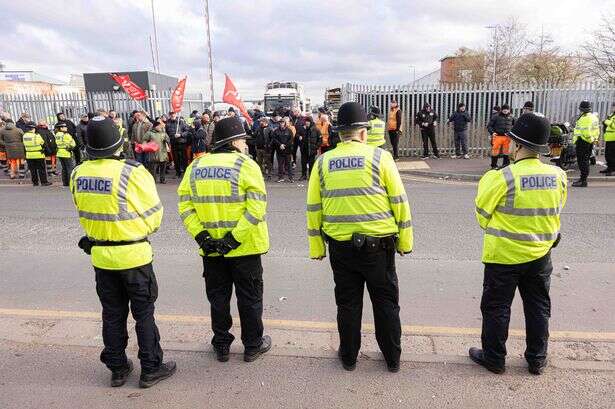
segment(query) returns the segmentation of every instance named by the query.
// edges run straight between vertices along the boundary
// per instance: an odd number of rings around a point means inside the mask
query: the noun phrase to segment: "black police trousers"
[[[577,161],[580,173],[580,180],[586,180],[589,174],[590,170],[590,159],[592,151],[593,145],[580,138],[576,142],[576,149]]]
[[[31,179],[34,186],[39,185],[39,179],[40,183],[44,184],[48,183],[47,173],[46,168],[45,159],[28,159],[26,160],[28,167],[31,174]]]
[[[260,254],[240,257],[203,257],[204,273],[207,297],[210,303],[211,311],[212,328],[214,335],[211,344],[217,348],[228,346],[234,341],[235,337],[229,332],[232,326],[232,319],[230,311],[230,302],[234,284],[241,327],[241,339],[246,351],[255,351],[262,345],[263,327],[262,317],[263,309],[263,272]]]
[[[377,342],[388,364],[399,363],[401,351],[401,325],[399,315],[399,290],[394,258],[395,254],[394,242],[389,246],[369,253],[354,248],[352,242],[342,242],[329,240],[330,263],[333,271],[335,286],[335,296],[337,307],[337,321],[340,340],[340,354],[343,361],[347,364],[352,364],[356,361],[361,345],[361,326],[364,288],[366,284],[372,302],[376,337]]]
[[[142,372],[147,373],[157,371],[163,360],[163,352],[159,344],[160,338],[159,332],[154,319],[154,304],[158,295],[158,286],[151,263],[143,266],[124,270],[106,270],[95,267],[96,277],[96,288],[102,307],[103,335],[104,349],[100,356],[101,361],[112,371],[124,368],[127,364],[127,357],[125,351],[128,342],[127,321],[129,306],[136,323],[135,327],[139,348],[138,357],[141,363]]]
[[[525,359],[532,364],[542,364],[546,359],[549,334],[548,326],[551,310],[551,304],[549,292],[552,267],[550,253],[543,257],[530,262],[516,265],[490,264],[485,262],[483,291],[481,305],[481,310],[483,318],[482,333],[482,344],[485,360],[494,366],[503,367],[505,362],[506,348],[511,310],[511,306],[517,287],[523,301],[526,331],[526,344]]]

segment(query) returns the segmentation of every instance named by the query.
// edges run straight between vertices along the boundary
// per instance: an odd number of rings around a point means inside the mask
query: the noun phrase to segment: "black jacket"
[[[17,120],[16,124],[15,124],[17,128],[21,129],[24,133],[27,131],[26,123],[27,122],[22,119],[24,118],[19,118],[21,119]]]
[[[75,141],[79,146],[83,146],[87,145],[87,122],[79,121],[76,132],[76,136]]]
[[[292,134],[289,128],[280,129],[282,128],[278,128],[273,131],[272,141],[272,145],[277,149],[281,149],[281,145],[284,145],[284,151],[290,152],[290,148],[292,141]]]
[[[254,132],[254,144],[257,149],[267,149],[271,147],[272,139],[272,134],[273,130],[268,126],[264,128],[262,127],[257,128]]]
[[[415,119],[415,124],[418,125],[421,130],[432,129],[434,128],[434,125],[437,121],[439,117],[434,111],[421,110],[416,114]],[[426,126],[422,125],[427,122]]]
[[[468,127],[468,123],[471,122],[471,117],[466,111],[462,112],[458,110],[449,117],[448,122],[453,124],[454,131],[465,131]]]
[[[489,133],[491,134],[495,133],[499,135],[504,135],[511,130],[515,122],[515,120],[511,113],[507,115],[501,114],[503,113],[499,113],[491,117],[487,127]]]
[[[186,124],[182,119],[178,118],[174,120],[168,119],[165,125],[165,130],[167,135],[168,135],[172,145],[182,144],[186,144],[186,139],[183,135],[188,129]],[[175,137],[177,132],[177,138]],[[179,126],[179,132],[177,128],[178,128]]]
[[[308,155],[316,155],[318,150],[320,147],[322,140],[321,134],[319,129],[312,123],[309,128],[303,128],[305,134],[301,142],[302,152],[304,152]]]
[[[44,145],[44,152],[46,156],[55,155],[57,152],[57,144],[53,132],[46,127],[37,127],[35,132],[41,136],[45,142]]]

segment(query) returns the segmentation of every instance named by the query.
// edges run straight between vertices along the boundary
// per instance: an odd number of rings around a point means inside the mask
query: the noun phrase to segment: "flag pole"
[[[212,56],[211,37],[210,22],[209,5],[209,1],[205,0],[205,16],[207,32],[208,61],[209,78],[210,94],[211,111],[215,111],[214,93],[213,76],[213,65]]]

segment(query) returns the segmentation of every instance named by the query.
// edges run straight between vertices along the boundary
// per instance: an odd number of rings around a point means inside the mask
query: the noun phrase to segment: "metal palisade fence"
[[[593,111],[598,113],[601,119],[605,118],[611,108],[611,104],[615,99],[615,84],[587,82],[564,87],[545,84],[541,86],[514,84],[504,85],[476,84],[426,85],[415,86],[407,85],[376,85],[346,84],[343,88],[344,101],[357,101],[367,109],[373,105],[380,107],[386,122],[391,100],[398,100],[402,113],[403,133],[400,143],[400,154],[406,156],[416,155],[422,153],[422,141],[418,127],[414,123],[414,117],[427,101],[440,117],[436,129],[437,146],[445,153],[454,153],[453,128],[447,124],[448,118],[457,108],[458,103],[463,102],[472,119],[468,132],[468,146],[471,154],[482,156],[489,155],[490,146],[486,127],[491,115],[492,106],[508,103],[515,117],[520,115],[523,104],[527,101],[533,101],[536,112],[541,112],[552,122],[569,122],[573,124],[578,115],[579,101],[588,100],[593,103]]]
[[[103,108],[108,110],[112,109],[118,112],[126,121],[131,111],[140,109],[138,104],[134,101],[123,91],[114,91],[112,92],[64,93],[48,95],[20,94],[0,94],[0,110],[9,112],[16,120],[23,111],[29,113],[34,121],[45,120],[50,124],[55,124],[57,112],[63,112],[76,123],[79,119],[80,115]],[[170,98],[172,91],[148,91],[148,99],[140,103],[148,113],[153,118],[169,112],[170,108]],[[193,110],[203,111],[209,103],[202,94],[186,94],[183,107],[183,114],[187,115]]]

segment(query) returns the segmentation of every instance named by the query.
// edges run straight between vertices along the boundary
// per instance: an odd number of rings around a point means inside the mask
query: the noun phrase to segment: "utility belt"
[[[384,249],[395,249],[396,235],[392,235],[383,237],[375,237],[357,233],[353,233],[350,241],[339,241],[325,235],[325,237],[328,243],[334,243],[340,245],[340,246],[351,247],[356,250],[367,253],[374,253]]]
[[[145,242],[149,242],[147,237],[139,240],[129,241],[100,241],[92,240],[86,236],[83,236],[78,243],[78,247],[82,249],[87,255],[91,254],[92,247],[97,246],[107,247],[118,246],[130,245]]]

